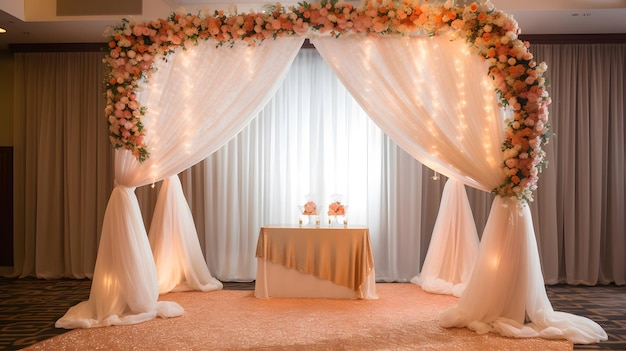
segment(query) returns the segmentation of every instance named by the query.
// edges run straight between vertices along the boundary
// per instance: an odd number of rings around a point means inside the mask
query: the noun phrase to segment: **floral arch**
[[[536,64],[528,44],[518,39],[519,27],[511,17],[495,9],[488,1],[462,6],[450,2],[368,0],[358,7],[336,1],[323,0],[287,8],[278,4],[264,12],[189,14],[181,10],[167,18],[143,22],[125,21],[109,31],[108,52],[104,60],[109,69],[106,91],[110,141],[116,150],[115,171],[116,184],[107,207],[89,301],[73,306],[57,323],[57,327],[74,328],[136,323],[159,316],[170,317],[184,313],[176,302],[158,302],[158,296],[183,284],[189,289],[206,291],[221,288],[220,283],[211,277],[200,251],[194,225],[176,174],[201,160],[235,135],[273,92],[307,36],[366,111],[400,147],[415,148],[410,154],[429,167],[449,176],[451,180],[497,194],[475,262],[459,269],[464,271],[464,291],[457,306],[443,313],[439,324],[445,327],[468,327],[479,332],[495,331],[506,336],[564,338],[583,344],[606,339],[606,334],[593,320],[553,311],[545,291],[528,202],[537,186],[538,174],[546,163],[542,147],[549,139],[547,107],[550,103],[544,76],[546,63]],[[373,68],[381,78],[387,75],[412,76],[400,70],[390,70],[382,55],[397,48],[406,57],[431,54],[423,38],[440,38],[433,46],[463,46],[477,61],[457,57],[446,69],[473,66],[483,78],[488,77],[484,106],[468,115],[462,107],[446,109],[446,101],[416,100],[426,87],[401,92],[393,86],[394,78],[382,85],[386,90],[359,91]],[[175,214],[168,220],[152,221],[149,243],[134,192],[135,187],[165,179],[155,210]],[[456,129],[476,130],[475,140],[487,134],[494,143],[480,141],[470,148],[444,150],[445,144],[422,145],[419,138]],[[354,81],[344,75],[346,59],[357,52],[363,56],[348,64],[357,68]],[[469,153],[486,160],[462,167],[454,163]],[[453,219],[461,213],[441,209],[437,222]],[[163,77],[179,77],[186,81],[171,88]],[[181,101],[171,100],[160,91],[180,92]],[[394,102],[372,101],[372,94],[384,94]],[[208,72],[192,64],[205,64],[204,59],[217,67]],[[480,79],[457,70],[468,85]],[[411,58],[405,68],[424,73]],[[232,72],[240,69],[239,81],[229,82]],[[188,101],[185,96],[199,90],[207,91]],[[221,64],[232,61],[246,61],[242,67]],[[388,112],[388,107],[405,104],[403,110]],[[342,47],[347,52],[342,58],[332,54]],[[183,248],[180,253],[167,252],[174,246]],[[446,250],[446,240],[440,240],[441,250]],[[176,151],[164,156],[169,145]],[[186,137],[192,129],[196,137]],[[438,123],[446,124],[448,129],[438,127]]]
[[[415,1],[397,1],[369,0],[360,8],[334,0],[316,3],[301,2],[298,6],[286,8],[278,4],[269,11],[227,15],[222,10],[211,14],[194,14],[176,13],[167,18],[141,23],[124,22],[113,29],[108,43],[109,53],[105,60],[110,69],[107,85],[107,103],[106,114],[109,122],[110,140],[114,147],[129,150],[140,162],[150,157],[144,139],[146,131],[141,120],[147,109],[135,98],[139,80],[149,79],[156,59],[164,59],[179,48],[185,49],[203,40],[214,39],[220,46],[242,41],[256,46],[265,40],[291,36],[305,36],[316,33],[338,37],[342,35],[353,34],[376,37],[384,36],[437,35],[450,32],[464,39],[473,53],[490,63],[488,74],[492,79],[502,106],[511,106],[515,116],[506,121],[506,135],[502,145],[504,155],[502,164],[504,181],[492,192],[505,196],[517,196],[525,200],[532,200],[532,193],[536,188],[539,173],[545,164],[545,153],[541,148],[549,139],[547,106],[551,103],[543,74],[547,67],[545,63],[537,64],[529,50],[529,43],[518,39],[519,28],[514,19],[490,5],[454,6],[451,0],[444,4]]]

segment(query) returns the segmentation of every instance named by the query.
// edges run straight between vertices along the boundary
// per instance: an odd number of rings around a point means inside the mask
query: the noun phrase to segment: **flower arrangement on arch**
[[[512,17],[495,9],[488,0],[468,5],[456,5],[450,0],[444,3],[425,0],[366,0],[358,7],[335,0],[322,0],[314,3],[303,2],[287,8],[278,3],[262,12],[235,13],[227,14],[222,10],[209,13],[189,14],[180,9],[167,18],[140,23],[126,20],[104,33],[108,37],[107,52],[104,60],[110,72],[105,84],[107,102],[105,113],[109,126],[110,143],[117,149],[128,149],[141,163],[150,157],[145,140],[146,131],[141,120],[148,109],[137,101],[135,93],[140,80],[149,79],[155,59],[164,59],[176,50],[194,45],[203,40],[214,39],[218,46],[243,42],[254,45],[264,40],[287,36],[305,36],[316,33],[338,37],[345,34],[375,36],[434,35],[445,32],[464,38],[471,51],[489,63],[488,75],[492,78],[501,105],[512,108],[514,117],[506,121],[505,139],[502,144],[503,158],[501,165],[504,181],[491,191],[502,196],[515,196],[524,201],[532,201],[532,193],[537,187],[538,174],[547,164],[542,146],[549,140],[548,106],[551,102],[543,75],[547,67],[544,63],[537,63],[529,50],[530,43],[519,40],[519,26]]]

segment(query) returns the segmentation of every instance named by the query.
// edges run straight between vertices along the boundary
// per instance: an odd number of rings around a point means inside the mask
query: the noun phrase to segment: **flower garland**
[[[179,48],[189,47],[203,40],[214,39],[220,46],[241,41],[254,45],[266,39],[288,36],[304,36],[314,32],[336,36],[344,34],[356,34],[372,36],[407,35],[436,35],[441,32],[450,32],[465,38],[471,50],[489,63],[489,75],[492,79],[501,105],[513,108],[513,118],[506,121],[505,139],[502,146],[503,156],[502,166],[505,181],[492,191],[501,196],[515,196],[525,201],[532,201],[532,193],[537,187],[538,174],[547,163],[541,146],[548,142],[549,135],[547,106],[551,103],[543,74],[546,69],[545,63],[537,64],[528,49],[530,44],[518,39],[519,28],[514,19],[496,9],[487,1],[481,4],[473,3],[468,6],[457,6],[451,1],[431,3],[427,0],[365,0],[359,8],[334,0],[323,0],[315,3],[303,2],[288,8],[277,4],[264,12],[235,13],[228,15],[218,10],[211,14],[189,14],[179,11],[167,18],[141,23],[132,23],[126,20],[106,33],[109,38],[105,62],[109,69],[106,90],[107,103],[105,113],[109,123],[110,141],[114,147],[128,149],[141,163],[150,157],[144,139],[146,132],[141,120],[147,109],[135,99],[139,81],[148,79],[157,58],[165,58]]]

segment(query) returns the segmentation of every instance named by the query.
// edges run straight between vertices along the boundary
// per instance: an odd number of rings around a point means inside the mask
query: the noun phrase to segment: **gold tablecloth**
[[[275,227],[261,227],[256,252],[256,257],[326,280],[349,288],[358,293],[367,276],[374,268],[374,261],[372,255],[368,228],[309,228]]]

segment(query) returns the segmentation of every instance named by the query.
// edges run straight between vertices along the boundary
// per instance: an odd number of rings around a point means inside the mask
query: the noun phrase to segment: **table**
[[[259,298],[282,297],[333,298],[364,299],[377,299],[375,284],[375,271],[369,236],[369,229],[365,227],[335,228],[321,228],[274,226],[263,226],[260,231],[256,250],[257,272],[255,287],[255,296]]]

